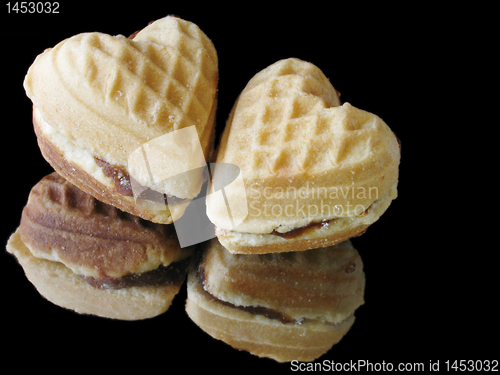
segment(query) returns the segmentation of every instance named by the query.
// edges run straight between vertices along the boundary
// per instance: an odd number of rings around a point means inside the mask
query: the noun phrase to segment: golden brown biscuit
[[[38,56],[25,77],[24,87],[34,106],[33,111],[34,127],[43,156],[63,176],[81,189],[102,201],[148,220],[161,223],[170,223],[183,215],[185,204],[174,213],[165,206],[165,196],[188,202],[198,194],[203,183],[202,170],[213,149],[218,67],[216,50],[206,35],[194,23],[168,16],[152,23],[129,39],[95,32],[79,34],[65,40]],[[134,185],[140,191],[148,188],[156,192],[161,199],[135,200]],[[168,178],[191,170],[198,171],[176,179]],[[181,136],[163,137],[178,132]]]
[[[219,146],[216,162],[236,165],[240,168],[243,184],[235,182],[224,188],[224,193],[212,193],[207,198],[207,215],[216,226],[216,234],[223,245],[232,253],[262,253],[304,250],[337,243],[362,233],[383,214],[397,194],[398,171],[400,150],[397,138],[388,126],[376,115],[358,109],[348,103],[341,105],[338,94],[324,74],[313,64],[293,58],[279,61],[256,74],[241,93],[232,110]],[[215,169],[213,184],[223,185],[217,181],[228,177]]]
[[[167,310],[173,298],[179,290],[185,278],[191,249],[181,249],[172,226],[151,223],[103,203],[83,192],[54,172],[34,186],[22,214],[21,225],[8,241],[7,250],[17,257],[28,278],[45,298],[58,305],[82,313],[127,320],[143,319],[155,316]]]
[[[246,350],[255,355],[272,358],[281,362],[296,360],[311,361],[325,353],[344,336],[354,322],[354,312],[363,302],[365,280],[361,258],[348,240],[331,247],[298,252],[258,255],[235,255],[226,250],[216,238],[208,243],[200,261],[192,266],[188,276],[188,297],[186,307],[189,316],[202,329],[213,337],[223,341],[238,349]]]

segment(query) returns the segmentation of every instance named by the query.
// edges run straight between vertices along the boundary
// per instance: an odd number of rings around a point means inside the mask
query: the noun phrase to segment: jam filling
[[[195,263],[198,264],[195,271],[196,277],[202,288],[203,293],[213,301],[229,307],[248,312],[252,314],[262,315],[270,319],[277,320],[284,324],[297,324],[299,325],[309,321],[314,321],[313,319],[305,318],[295,319],[285,314],[270,308],[259,306],[247,306],[235,305],[229,302],[219,299],[206,290],[205,285],[206,278],[205,271],[203,267],[203,252],[201,252],[196,255]],[[351,264],[346,271],[348,273],[353,272],[356,266]],[[323,322],[328,325],[335,326],[343,322],[336,323],[332,322]]]
[[[78,275],[90,285],[98,289],[120,289],[132,287],[154,286],[167,285],[174,285],[183,282],[186,275],[189,262],[189,257],[180,261],[173,263],[166,267],[162,266],[154,270],[145,272],[140,274],[132,274],[117,278],[108,277],[96,278],[88,276]]]
[[[279,236],[286,239],[294,238],[310,230],[313,230],[321,227],[326,226],[331,222],[335,220],[336,219],[332,219],[330,220],[326,220],[319,222],[312,222],[305,226],[293,229],[290,231],[282,233],[275,230],[274,229],[271,233],[271,234]]]
[[[112,165],[108,163],[101,159],[94,157],[96,162],[102,169],[104,174],[109,178],[113,180],[117,192],[123,195],[133,197],[133,193],[129,175],[123,168]]]
[[[132,185],[136,187],[141,191],[141,194],[135,198],[172,205],[178,204],[186,200],[182,198],[161,193],[140,185],[137,181],[133,180],[123,168],[112,165],[101,159],[94,157],[95,161],[102,169],[104,174],[113,181],[116,191],[125,196],[134,197]]]
[[[251,313],[252,314],[264,315],[266,317],[270,319],[274,319],[278,320],[282,323],[302,323],[303,319],[299,321],[288,316],[287,315],[272,309],[260,306],[247,306],[235,305],[229,302],[221,300],[217,298],[208,292],[205,287],[205,276],[203,267],[200,265],[197,269],[197,275],[198,281],[202,287],[203,291],[213,300],[226,306]]]

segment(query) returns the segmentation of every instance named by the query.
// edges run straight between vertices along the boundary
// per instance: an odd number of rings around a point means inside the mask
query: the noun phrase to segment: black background
[[[341,100],[380,116],[400,138],[402,144],[399,195],[381,219],[362,236],[351,240],[362,256],[367,280],[364,305],[357,310],[355,323],[345,337],[318,361],[423,362],[427,367],[430,360],[441,359],[441,371],[446,359],[498,358],[498,323],[496,264],[490,257],[494,244],[489,249],[475,240],[483,235],[467,224],[477,219],[471,207],[465,211],[451,211],[459,205],[475,203],[469,199],[459,200],[452,197],[458,178],[444,145],[453,142],[453,134],[441,139],[438,129],[458,125],[444,120],[468,101],[455,102],[449,98],[462,89],[454,77],[465,74],[449,61],[471,53],[469,34],[457,14],[409,5],[391,7],[356,5],[350,6],[327,2],[281,3],[201,3],[144,1],[132,2],[62,2],[58,14],[7,14],[6,5],[2,4],[2,139],[2,214],[1,239],[4,243],[19,224],[21,213],[31,187],[53,170],[40,154],[31,123],[31,101],[25,96],[22,84],[25,73],[37,55],[60,41],[77,33],[91,31],[128,35],[146,26],[151,21],[172,13],[195,23],[213,40],[219,56],[219,101],[216,128],[221,131],[236,97],[254,74],[280,59],[294,57],[312,62],[322,70],[341,94]],[[290,366],[238,351],[204,333],[189,318],[184,310],[185,286],[165,314],[149,320],[126,322],[81,315],[58,307],[43,299],[25,277],[21,267],[9,253],[0,254],[2,299],[2,337],[8,348],[3,354],[4,362],[17,354],[28,356],[41,367],[63,366],[62,360],[68,360],[72,369],[115,369],[136,367],[142,371],[171,371],[179,364],[182,371],[261,371],[290,372]]]

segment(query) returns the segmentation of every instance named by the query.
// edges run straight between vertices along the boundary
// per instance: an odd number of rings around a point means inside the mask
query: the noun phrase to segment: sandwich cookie
[[[243,183],[226,186],[223,193],[207,195],[207,215],[216,227],[216,234],[222,244],[232,253],[267,253],[305,250],[332,245],[361,234],[383,214],[397,194],[398,170],[400,159],[400,148],[397,138],[385,122],[376,115],[359,109],[348,103],[341,104],[338,93],[320,69],[308,62],[292,58],[279,61],[256,74],[245,87],[233,107],[220,142],[216,162],[231,164],[239,167]],[[228,177],[215,169],[213,183],[220,185]]]
[[[200,259],[192,264],[188,277],[188,294],[186,309],[189,316],[199,327],[213,337],[223,341],[237,349],[244,350],[261,357],[268,357],[280,362],[297,360],[312,361],[326,352],[344,336],[354,322],[354,312],[363,302],[365,279],[361,258],[349,241],[325,248],[296,252],[256,255],[239,255],[228,252],[216,238],[207,243],[206,248]]]
[[[194,23],[170,16],[155,21],[129,38],[94,32],[78,34],[63,41],[39,55],[29,69],[24,81],[26,93],[33,103],[33,123],[41,153],[58,173],[82,190],[103,202],[150,221],[169,224],[183,215],[185,204],[173,214],[166,203],[187,203],[200,192],[203,182],[203,169],[213,150],[218,72],[218,61],[216,51],[211,41]]]
[[[180,249],[173,226],[152,223],[129,214],[101,202],[80,190],[56,173],[51,173],[32,188],[27,204],[23,211],[20,226],[8,241],[7,250],[16,257],[30,281],[45,298],[57,305],[80,313],[125,320],[135,320],[153,317],[166,311],[185,280],[191,248]]]

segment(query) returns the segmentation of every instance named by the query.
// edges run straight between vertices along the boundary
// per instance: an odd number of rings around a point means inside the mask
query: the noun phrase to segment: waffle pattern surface
[[[334,323],[338,323],[348,318],[363,302],[365,279],[362,260],[349,240],[334,246],[306,251],[258,255],[233,255],[222,246],[216,238],[209,243],[201,266],[204,270],[205,288],[209,293],[220,299],[242,306],[260,306],[275,310],[297,321],[307,318]]]
[[[62,178],[57,173],[53,173],[40,181],[31,191],[27,205],[23,211],[20,228],[20,234],[24,243],[36,257],[61,262],[77,274],[94,277],[120,277],[125,275],[145,272],[184,258],[190,254],[189,249],[181,249],[171,226],[151,223],[119,210],[112,206],[103,203],[83,192]]]
[[[216,239],[207,243],[205,252],[199,264],[191,268],[188,278],[188,297],[186,305],[187,313],[198,326],[213,337],[223,341],[236,348],[246,350],[255,355],[272,358],[280,362],[296,360],[311,361],[325,353],[345,335],[354,322],[354,312],[363,302],[365,280],[360,257],[349,241],[336,246],[297,253],[257,255],[231,255]]]
[[[232,163],[240,168],[245,183],[247,203],[240,198],[240,202],[250,207],[248,217],[234,228],[227,219],[225,203],[214,195],[207,198],[208,216],[219,228],[246,233],[270,233],[274,230],[284,232],[323,220],[337,217],[358,215],[389,191],[397,181],[400,152],[397,138],[390,129],[378,116],[356,108],[348,103],[341,105],[336,91],[320,69],[310,63],[292,57],[275,63],[255,75],[249,82],[238,98],[226,125],[217,156],[217,163]],[[242,193],[227,188],[226,195],[229,202],[238,201],[237,195]],[[214,179],[225,178],[216,174]],[[306,211],[297,209],[305,205]],[[366,194],[357,194],[362,189]]]
[[[289,59],[275,64],[261,72],[251,80],[240,97],[230,120],[233,134],[230,135],[231,148],[242,146],[243,150],[252,149],[250,156],[245,152],[232,155],[237,165],[244,167],[245,176],[252,177],[250,170],[264,177],[270,173],[285,176],[293,176],[296,172],[315,167],[319,169],[322,166],[312,164],[311,152],[320,145],[330,141],[320,134],[325,129],[324,124],[315,124],[319,110],[340,105],[338,94],[323,73],[314,65],[295,59]],[[310,122],[313,128],[303,124],[304,120]],[[305,132],[306,127],[310,130]]]
[[[216,51],[212,43],[195,24],[173,17],[166,17],[153,23],[135,35],[133,40],[120,36],[112,36],[100,33],[83,33],[65,40],[37,57],[26,76],[24,85],[27,93],[46,121],[79,147],[108,162],[118,166],[126,166],[129,154],[142,144],[171,131],[194,125],[206,149],[213,124],[208,121],[215,102],[218,74]]]

